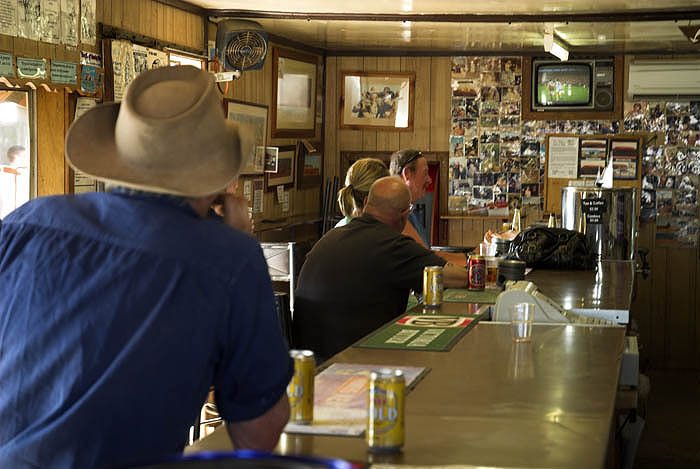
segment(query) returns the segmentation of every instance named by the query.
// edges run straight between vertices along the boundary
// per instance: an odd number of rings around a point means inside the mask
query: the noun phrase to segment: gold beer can
[[[423,285],[423,305],[429,307],[438,307],[442,304],[443,294],[443,266],[427,266],[424,268]]]
[[[290,350],[290,355],[294,361],[294,374],[287,388],[287,394],[289,399],[290,409],[290,416],[289,421],[300,424],[310,424],[313,419],[314,387],[315,367],[314,353],[310,350]]]
[[[402,370],[382,369],[370,373],[368,396],[368,416],[366,438],[370,450],[378,452],[399,452],[404,444],[405,433],[404,428],[404,414],[405,380]]]

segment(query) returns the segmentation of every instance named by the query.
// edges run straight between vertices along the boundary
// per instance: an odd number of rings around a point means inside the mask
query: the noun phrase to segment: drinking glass
[[[534,311],[535,305],[531,303],[519,303],[511,306],[510,309],[512,336],[513,342],[531,342],[532,325],[534,316]]]

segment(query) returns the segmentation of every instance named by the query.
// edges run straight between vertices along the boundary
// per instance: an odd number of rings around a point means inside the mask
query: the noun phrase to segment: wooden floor
[[[700,371],[685,371],[681,370],[671,371],[648,371],[651,384],[647,411],[646,424],[643,432],[634,468],[639,469],[650,469],[655,468],[671,469],[700,468]]]

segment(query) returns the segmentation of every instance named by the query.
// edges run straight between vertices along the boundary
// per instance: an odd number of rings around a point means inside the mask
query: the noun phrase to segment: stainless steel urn
[[[637,197],[636,190],[632,188],[618,188],[606,189],[591,187],[563,187],[562,192],[562,227],[583,233],[599,260],[630,260],[634,258],[636,241],[636,203]]]

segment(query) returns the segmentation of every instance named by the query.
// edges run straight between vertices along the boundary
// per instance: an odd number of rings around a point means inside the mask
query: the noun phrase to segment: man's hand
[[[224,223],[237,230],[248,233],[252,233],[254,228],[254,224],[252,219],[249,215],[247,201],[245,198],[228,193],[220,195],[220,199],[222,203],[221,208]]]

